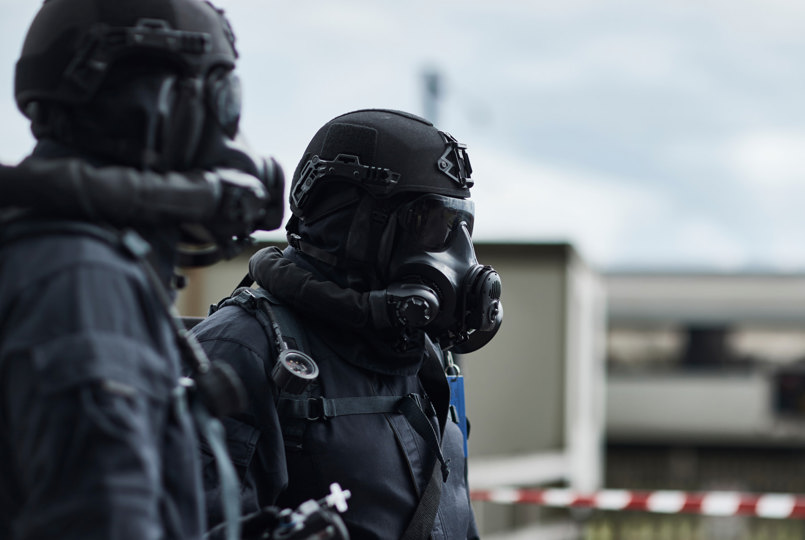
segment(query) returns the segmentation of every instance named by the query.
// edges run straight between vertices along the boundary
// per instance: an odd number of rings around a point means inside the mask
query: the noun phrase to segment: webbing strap
[[[419,435],[424,439],[434,452],[438,461],[441,465],[441,470],[443,482],[447,480],[449,473],[449,467],[448,462],[444,459],[439,441],[433,426],[428,418],[418,404],[414,399],[405,399],[399,402],[399,409]]]
[[[366,396],[364,397],[333,398],[315,397],[297,399],[285,397],[279,398],[278,409],[283,417],[302,419],[313,421],[318,420],[324,420],[338,416],[361,414],[398,413],[398,403],[408,396]]]
[[[403,415],[415,431],[423,438],[434,453],[436,458],[441,465],[442,478],[446,481],[449,474],[449,466],[442,453],[439,441],[434,428],[422,407],[422,398],[415,394],[409,394],[405,396],[373,396],[338,398],[327,398],[321,397],[296,399],[285,397],[281,397],[278,402],[278,411],[281,417],[303,419],[310,421],[325,420],[339,416],[362,414],[398,413]],[[431,409],[430,402],[426,401],[427,407]]]
[[[428,482],[413,516],[400,540],[425,540],[431,538],[431,533],[439,505],[441,492],[441,480],[438,468],[438,462],[434,462],[433,470]]]

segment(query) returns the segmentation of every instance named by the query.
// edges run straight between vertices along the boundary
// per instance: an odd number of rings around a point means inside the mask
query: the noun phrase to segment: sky
[[[242,130],[256,151],[276,157],[290,176],[310,138],[321,125],[341,113],[368,107],[394,108],[425,115],[424,73],[438,72],[443,86],[434,122],[467,145],[473,169],[477,241],[534,242],[570,242],[588,263],[602,270],[659,270],[805,272],[805,31],[805,3],[798,0],[495,0],[293,0],[217,0],[228,15],[237,36],[244,95]],[[34,143],[25,121],[13,101],[13,69],[28,25],[40,4],[36,1],[0,0],[0,163],[14,163],[26,155]]]

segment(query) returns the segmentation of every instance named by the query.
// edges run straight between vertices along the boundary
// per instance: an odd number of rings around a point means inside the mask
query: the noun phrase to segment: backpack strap
[[[435,459],[441,466],[442,481],[446,481],[449,474],[449,462],[444,458],[436,432],[425,411],[436,414],[428,398],[424,399],[417,394],[412,393],[404,396],[373,396],[338,398],[311,397],[305,398],[280,398],[278,405],[279,417],[304,421],[326,420],[339,416],[362,414],[402,414],[414,430],[424,439],[435,455]]]
[[[210,307],[211,314],[226,306],[234,305],[243,309],[256,318],[269,341],[269,345],[274,344],[278,351],[277,335],[272,326],[272,315],[282,330],[282,338],[288,347],[303,351],[310,350],[306,334],[291,311],[277,301],[266,289],[249,287],[252,282],[246,275],[231,296]],[[321,394],[319,384],[314,379],[300,394],[279,393],[277,407],[285,446],[292,449],[301,449],[304,432],[308,424],[307,417],[300,414],[286,414],[283,403],[297,401],[306,403],[317,398]],[[264,366],[267,380],[272,380],[271,374],[278,352],[273,355],[269,355]]]
[[[248,281],[244,278],[231,296],[223,299],[217,304],[210,306],[208,315],[211,315],[223,307],[231,305],[235,305],[243,309],[255,317],[261,325],[270,342],[276,344],[277,336],[273,329],[271,318],[272,314],[276,317],[280,326],[283,330],[282,335],[287,347],[302,350],[309,349],[304,332],[300,332],[301,328],[293,315],[286,309],[263,287],[251,288]],[[291,335],[287,335],[286,329],[291,329]],[[296,338],[291,336],[301,336]]]

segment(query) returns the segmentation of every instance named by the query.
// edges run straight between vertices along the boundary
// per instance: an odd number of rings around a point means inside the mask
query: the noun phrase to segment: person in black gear
[[[192,330],[210,357],[231,365],[246,383],[249,409],[225,419],[229,448],[242,481],[242,503],[245,512],[269,505],[291,507],[322,492],[333,481],[351,491],[350,508],[342,515],[352,539],[477,538],[466,480],[466,443],[455,401],[446,374],[455,375],[451,352],[466,353],[480,348],[494,336],[502,322],[501,279],[491,267],[478,264],[471,239],[474,220],[471,168],[465,146],[426,120],[401,111],[372,109],[350,112],[328,122],[315,134],[295,171],[290,192],[292,216],[286,226],[289,245],[282,251],[273,247],[260,250],[250,259],[248,283],[255,279],[259,288],[242,287],[210,310],[214,312]],[[209,519],[214,525],[220,494],[214,468],[203,457]]]
[[[275,228],[282,220],[271,200],[282,192],[281,171],[276,164],[250,154],[238,132],[240,101],[234,68],[237,55],[232,30],[220,10],[201,0],[46,0],[29,28],[16,69],[15,94],[19,108],[29,119],[38,144],[20,166],[0,168],[0,234],[0,533],[0,538],[15,540],[48,538],[92,540],[202,539],[205,529],[202,477],[190,409],[198,409],[186,396],[189,380],[179,385],[183,358],[199,360],[191,368],[201,382],[210,372],[201,355],[182,354],[192,346],[170,314],[174,265],[184,244],[190,262],[200,250],[206,258],[231,255],[255,229]]]

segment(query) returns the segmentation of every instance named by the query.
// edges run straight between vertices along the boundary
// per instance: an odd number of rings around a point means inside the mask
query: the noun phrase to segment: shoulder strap
[[[282,338],[288,347],[306,352],[310,350],[307,335],[289,308],[278,302],[267,290],[260,287],[254,289],[250,287],[252,281],[246,276],[231,296],[223,299],[217,304],[210,307],[211,314],[226,306],[235,305],[251,314],[260,324],[269,342],[269,347],[275,346],[279,350],[278,337],[272,326],[272,314],[281,330]],[[314,380],[299,394],[289,394],[282,391],[277,399],[277,408],[285,447],[301,450],[303,437],[310,415],[306,410],[302,410],[298,404],[312,403],[320,394],[319,384]],[[264,367],[267,379],[271,381],[271,373],[278,354],[272,355],[268,353]],[[289,408],[288,403],[292,404]]]
[[[440,449],[434,462],[432,473],[423,492],[413,516],[400,540],[426,540],[431,538],[431,534],[440,502],[442,485],[447,479],[447,464],[443,460]],[[436,346],[430,339],[426,338],[427,357],[424,361],[419,375],[420,381],[433,402],[442,433],[444,433],[449,402],[449,388],[442,368],[441,353]],[[442,475],[438,474],[440,461],[442,466]]]
[[[254,316],[262,326],[270,343],[276,343],[277,336],[273,329],[269,312],[273,314],[282,330],[282,336],[289,348],[294,348],[304,351],[308,349],[306,335],[301,326],[291,312],[281,304],[263,287],[251,288],[244,279],[230,296],[221,300],[218,304],[210,306],[209,315],[226,306],[235,305],[245,310]]]

